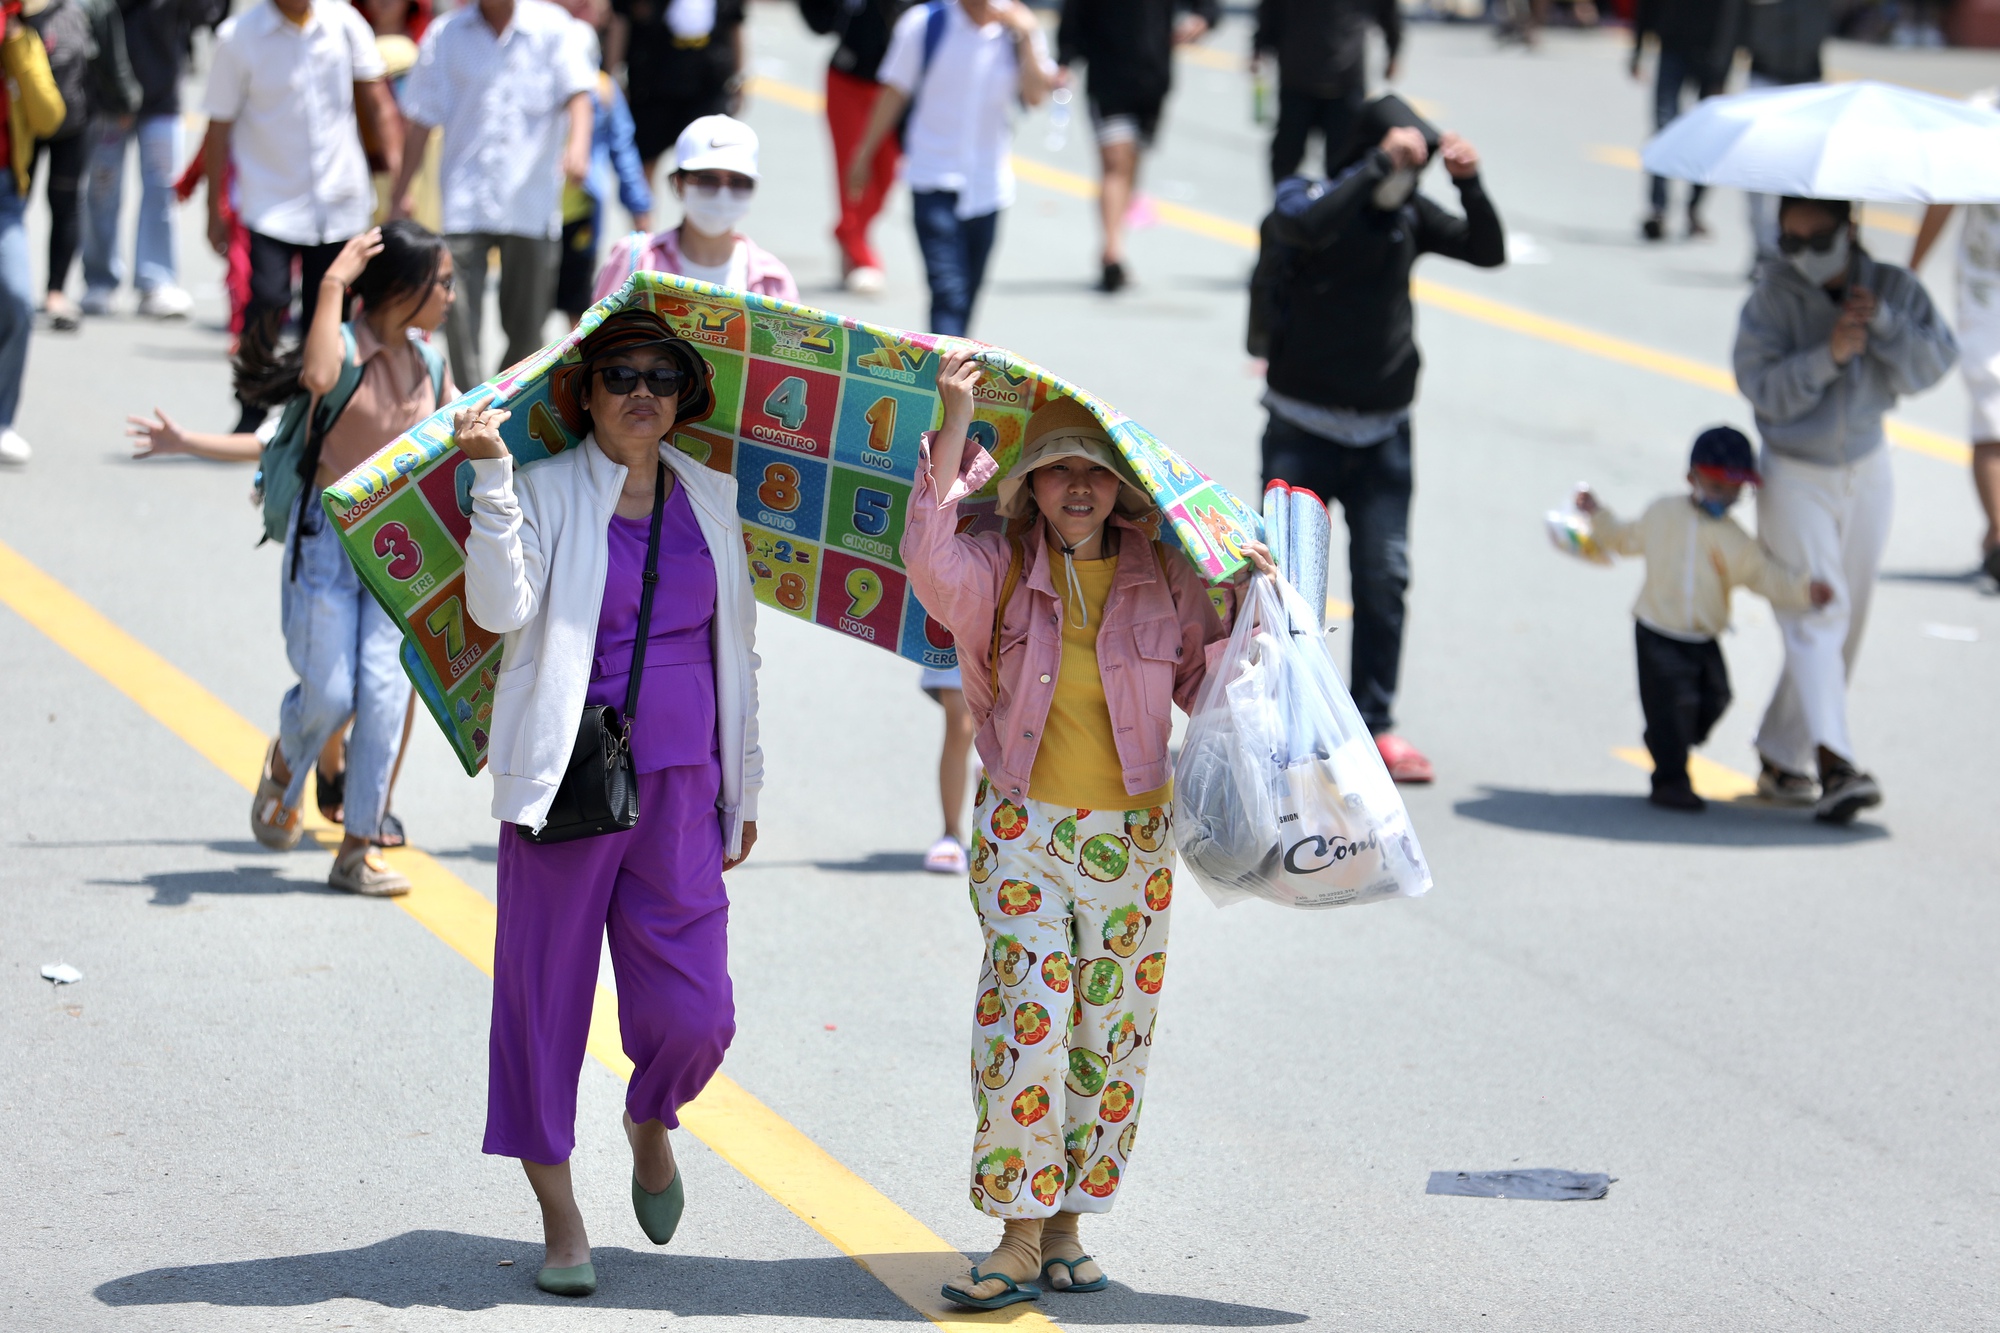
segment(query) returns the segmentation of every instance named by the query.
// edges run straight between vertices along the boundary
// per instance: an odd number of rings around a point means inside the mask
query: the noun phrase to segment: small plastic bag
[[[1252,578],[1226,651],[1202,688],[1175,771],[1175,820],[1182,859],[1211,899],[1223,906],[1252,897],[1295,908],[1328,908],[1426,892],[1432,880],[1402,801],[1332,662],[1316,619],[1291,585],[1260,575]]]
[[[1552,544],[1564,553],[1588,562],[1603,565],[1610,565],[1613,559],[1598,543],[1592,534],[1590,518],[1573,509],[1567,510],[1549,510],[1545,515],[1545,528]]]

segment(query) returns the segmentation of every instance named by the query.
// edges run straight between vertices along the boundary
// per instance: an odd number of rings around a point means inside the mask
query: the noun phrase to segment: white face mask
[[[1809,281],[1817,286],[1823,286],[1828,282],[1839,277],[1846,271],[1849,261],[1849,236],[1843,229],[1836,236],[1832,245],[1823,253],[1808,249],[1787,257],[1792,265]]]
[[[691,183],[680,191],[686,222],[703,235],[718,237],[730,235],[736,225],[746,214],[753,198],[753,191],[725,188],[709,191]]]
[[[1372,202],[1376,208],[1385,211],[1392,211],[1401,207],[1413,193],[1417,180],[1417,173],[1414,169],[1404,167],[1396,169],[1375,187],[1372,196]]]

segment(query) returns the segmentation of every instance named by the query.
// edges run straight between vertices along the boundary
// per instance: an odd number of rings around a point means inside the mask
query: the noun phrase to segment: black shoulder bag
[[[538,833],[525,824],[517,825],[525,839],[545,846],[635,828],[639,817],[635,767],[629,741],[641,687],[653,600],[658,579],[657,570],[667,473],[663,462],[658,468],[637,627],[623,716],[611,705],[585,705],[572,752],[544,825]]]

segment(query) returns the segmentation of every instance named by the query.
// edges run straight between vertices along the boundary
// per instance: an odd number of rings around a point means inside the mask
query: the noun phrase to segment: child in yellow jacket
[[[1645,741],[1654,763],[1650,801],[1668,809],[1700,813],[1706,804],[1693,792],[1686,769],[1689,748],[1703,743],[1731,700],[1727,671],[1717,638],[1728,625],[1732,588],[1747,586],[1783,609],[1823,608],[1833,597],[1831,586],[1786,568],[1727,514],[1747,485],[1759,482],[1749,440],[1733,427],[1721,426],[1704,431],[1694,442],[1688,476],[1690,492],[1656,499],[1636,521],[1622,521],[1606,509],[1587,486],[1578,489],[1575,507],[1591,519],[1591,537],[1608,553],[1643,556],[1648,571],[1634,610],[1640,696],[1646,724]]]

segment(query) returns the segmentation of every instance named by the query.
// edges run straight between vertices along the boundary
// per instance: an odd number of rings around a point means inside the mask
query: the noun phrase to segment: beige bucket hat
[[[1032,490],[1026,483],[1031,472],[1065,458],[1082,458],[1111,470],[1121,482],[1116,511],[1129,517],[1143,516],[1156,508],[1154,502],[1136,482],[1104,428],[1090,411],[1074,398],[1053,398],[1029,417],[1019,459],[997,485],[999,515],[1010,519],[1032,512]]]

